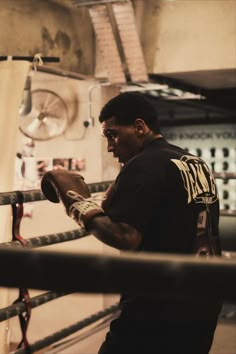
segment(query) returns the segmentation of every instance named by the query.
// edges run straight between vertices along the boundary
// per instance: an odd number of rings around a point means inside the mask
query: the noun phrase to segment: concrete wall
[[[83,74],[92,74],[94,65],[93,32],[86,8],[75,8],[71,9],[48,0],[1,0],[0,23],[0,33],[1,55],[33,56],[37,53],[41,53],[44,56],[60,57],[60,64],[48,64],[54,67],[76,72]]]
[[[147,66],[149,73],[159,73],[183,71],[236,68],[236,53],[235,49],[236,33],[236,23],[235,19],[236,7],[236,0],[133,0],[137,26]],[[59,56],[61,61],[59,64],[50,64],[54,67],[85,74],[93,75],[97,59],[95,36],[87,8],[83,7],[73,7],[70,0],[1,0],[0,31],[1,55],[34,55],[41,52],[44,56]]]

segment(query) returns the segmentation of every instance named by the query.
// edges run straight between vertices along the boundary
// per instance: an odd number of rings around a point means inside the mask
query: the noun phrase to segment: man
[[[42,191],[49,200],[58,202],[58,196],[66,208],[68,214],[100,240],[106,244],[121,250],[206,255],[220,254],[219,231],[219,201],[215,182],[209,167],[199,158],[188,153],[179,147],[169,144],[162,135],[154,107],[141,93],[122,93],[109,101],[102,109],[99,119],[102,125],[103,136],[107,139],[107,149],[122,164],[122,168],[114,183],[107,192],[107,196],[100,208],[90,197],[90,194],[81,176],[70,174],[66,171],[61,175],[49,171],[42,180]],[[168,296],[145,296],[122,294],[120,304],[121,312],[118,318],[111,323],[109,332],[98,354],[121,354],[125,353],[160,354],[207,354],[211,347],[220,309],[218,302],[208,298],[204,299],[204,287],[201,298],[176,298]]]

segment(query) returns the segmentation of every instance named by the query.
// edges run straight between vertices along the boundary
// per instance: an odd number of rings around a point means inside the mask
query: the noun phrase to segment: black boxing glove
[[[61,201],[66,209],[66,213],[75,220],[78,224],[88,230],[89,221],[96,215],[104,214],[103,209],[96,203],[94,199],[91,195],[89,189],[82,176],[76,171],[69,171],[60,169],[46,172],[42,178],[41,183],[41,190],[44,196],[50,201],[54,203],[58,203]]]

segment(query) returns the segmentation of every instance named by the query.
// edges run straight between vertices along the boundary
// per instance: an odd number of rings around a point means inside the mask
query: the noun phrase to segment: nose
[[[107,147],[107,151],[109,152],[113,152],[114,150],[114,146],[110,144],[108,144]]]
[[[109,152],[113,152],[114,150],[114,143],[112,139],[108,139],[107,144],[107,151]]]

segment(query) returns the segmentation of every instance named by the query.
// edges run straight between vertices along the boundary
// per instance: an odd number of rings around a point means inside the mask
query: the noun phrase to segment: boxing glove
[[[66,209],[66,213],[71,217],[81,226],[88,230],[88,225],[91,219],[95,216],[100,214],[104,214],[103,210],[94,200],[90,193],[89,189],[82,176],[76,171],[69,171],[60,169],[46,172],[42,178],[41,183],[41,190],[46,199],[54,203],[58,203],[61,201]]]

